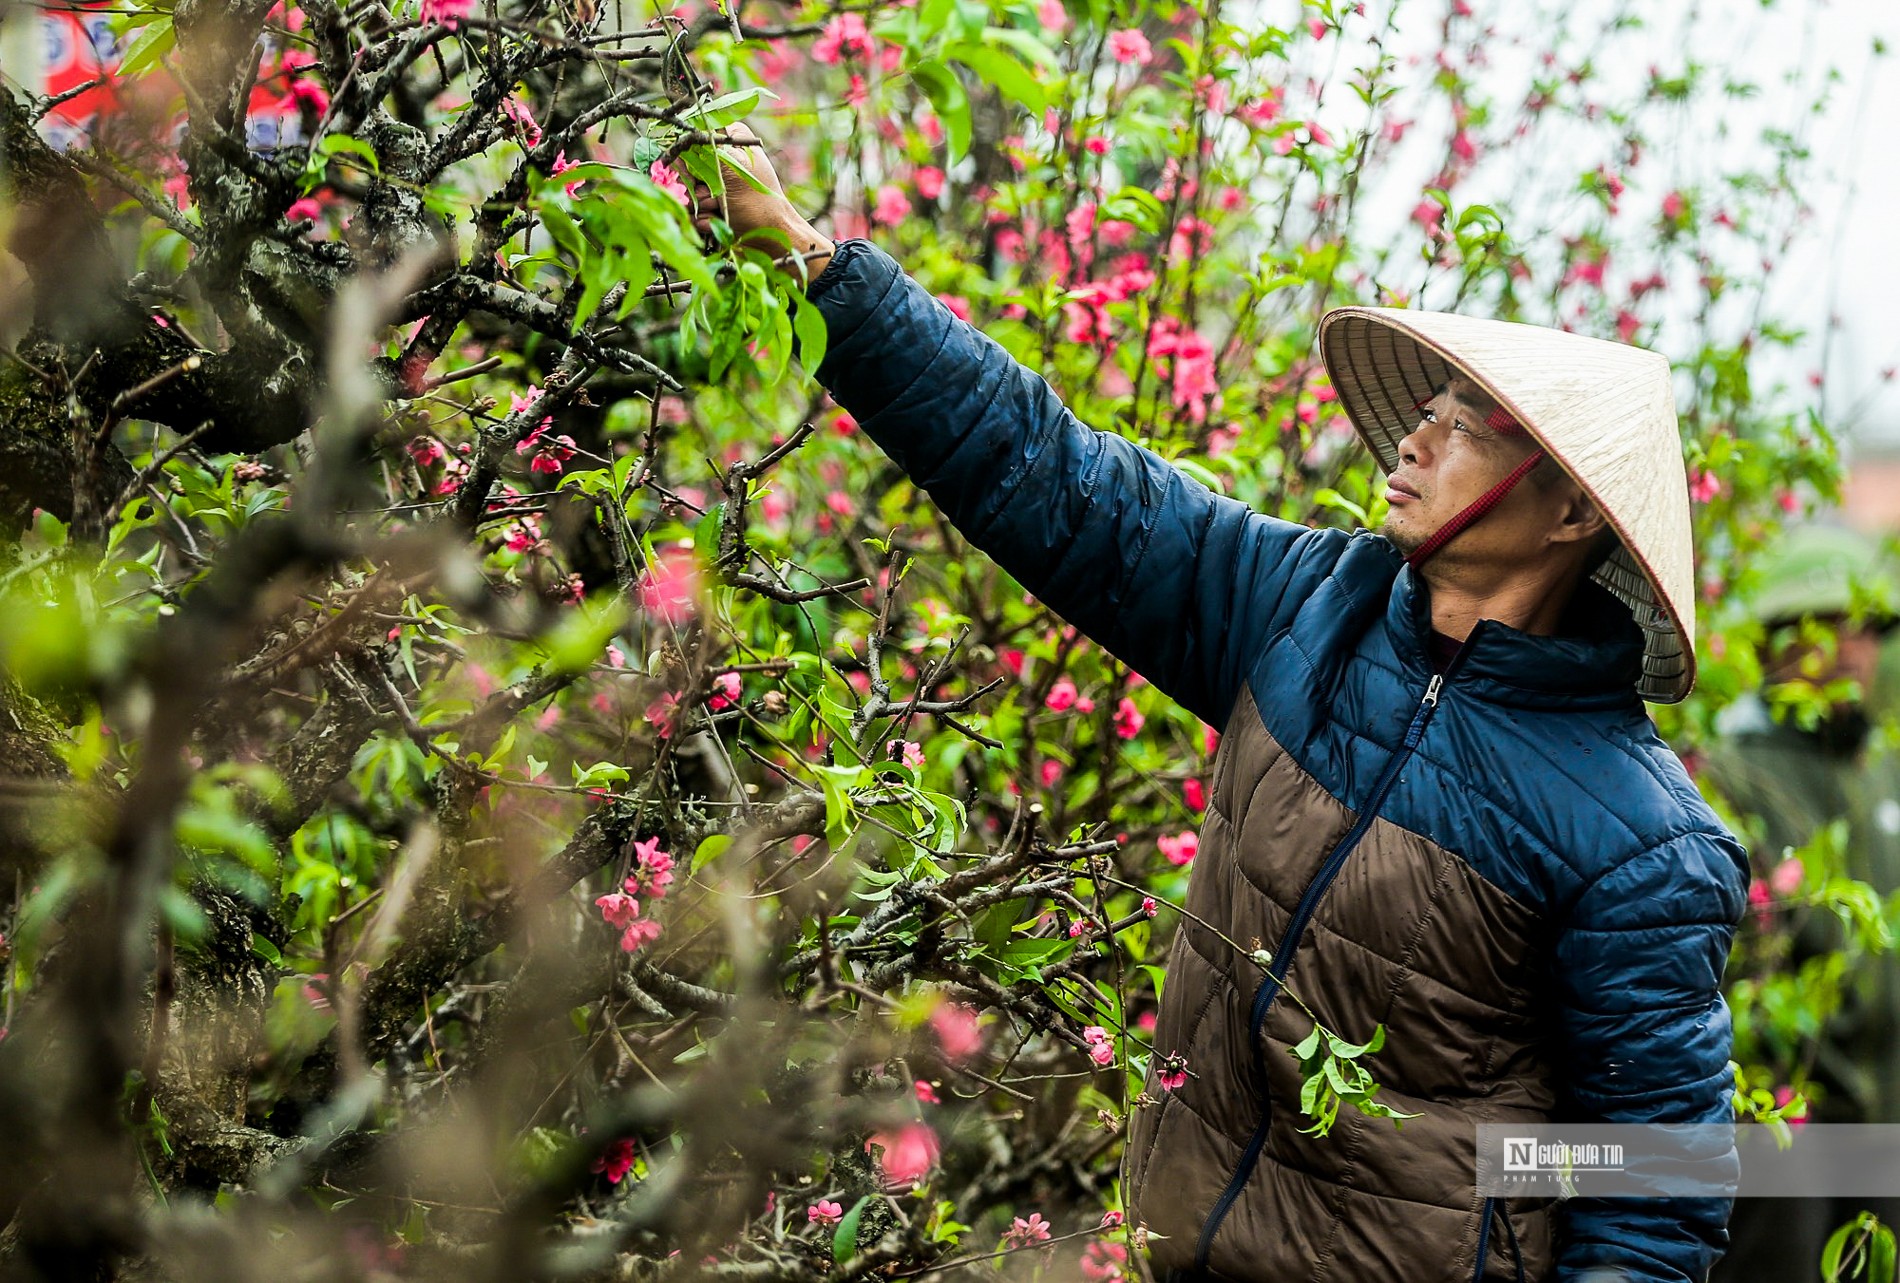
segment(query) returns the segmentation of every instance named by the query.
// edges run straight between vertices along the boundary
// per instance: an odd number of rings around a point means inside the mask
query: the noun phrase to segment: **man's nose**
[[[1420,463],[1421,432],[1419,428],[1414,428],[1399,440],[1397,449],[1399,457],[1403,463],[1416,466]]]

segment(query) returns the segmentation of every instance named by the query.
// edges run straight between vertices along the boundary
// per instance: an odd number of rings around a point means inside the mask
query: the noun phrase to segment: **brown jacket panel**
[[[1484,1201],[1475,1191],[1475,1126],[1480,1121],[1545,1120],[1552,1106],[1551,1069],[1534,1000],[1547,958],[1535,914],[1481,877],[1457,853],[1376,819],[1321,898],[1254,1048],[1248,1041],[1253,997],[1265,970],[1250,954],[1279,944],[1305,888],[1356,819],[1272,739],[1244,688],[1222,744],[1187,900],[1190,916],[1175,936],[1155,1037],[1156,1058],[1178,1051],[1191,1071],[1186,1086],[1168,1093],[1151,1078],[1129,1134],[1127,1191],[1132,1216],[1148,1228],[1152,1269],[1160,1276],[1191,1267],[1204,1225],[1263,1117],[1263,1095],[1273,1103],[1264,1148],[1212,1241],[1208,1269],[1233,1283],[1403,1279],[1411,1283],[1473,1279]],[[1301,1001],[1334,1033],[1360,1043],[1383,1023],[1387,1044],[1365,1062],[1381,1087],[1378,1099],[1416,1116],[1399,1126],[1346,1107],[1326,1137],[1304,1133],[1313,1121],[1297,1109],[1302,1077],[1291,1050],[1313,1027]],[[1552,1261],[1552,1210],[1525,1202],[1510,1208],[1527,1280],[1544,1279]],[[1492,1221],[1488,1277],[1516,1278],[1501,1213]]]

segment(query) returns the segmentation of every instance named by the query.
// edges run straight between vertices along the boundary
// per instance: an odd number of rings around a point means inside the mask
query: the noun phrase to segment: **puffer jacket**
[[[1475,1124],[1518,1121],[1717,1122],[1731,1117],[1730,1022],[1719,986],[1748,883],[1745,853],[1704,802],[1633,693],[1642,644],[1629,614],[1593,584],[1580,592],[1560,636],[1534,636],[1484,620],[1443,675],[1433,671],[1427,591],[1384,537],[1286,524],[1213,492],[1127,439],[1083,427],[1042,380],[938,302],[867,241],[847,241],[812,289],[832,335],[818,379],[967,537],[1058,613],[1222,734],[1183,923],[1172,942],[1153,1050],[1186,1057],[1188,1082],[1166,1091],[1151,1070],[1126,1143],[1125,1195],[1159,1276],[1253,1283],[1506,1280],[1702,1280],[1727,1243],[1728,1198],[1492,1200],[1476,1194]],[[1385,1103],[1418,1116],[1400,1126],[1344,1108],[1329,1136],[1305,1135],[1294,1046],[1312,1029],[1287,987],[1333,1032],[1358,1043],[1385,1026],[1384,1048],[1366,1059]]]

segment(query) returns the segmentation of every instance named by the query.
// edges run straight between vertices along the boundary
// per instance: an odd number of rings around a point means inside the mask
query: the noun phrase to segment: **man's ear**
[[[1550,542],[1565,543],[1592,540],[1606,527],[1607,521],[1597,506],[1574,480],[1567,480],[1549,535]]]

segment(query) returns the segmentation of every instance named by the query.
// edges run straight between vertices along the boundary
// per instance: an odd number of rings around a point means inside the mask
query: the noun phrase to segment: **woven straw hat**
[[[1462,374],[1491,394],[1585,490],[1620,537],[1621,545],[1592,576],[1630,608],[1646,639],[1639,693],[1644,699],[1671,704],[1686,697],[1695,679],[1692,537],[1688,489],[1668,360],[1656,352],[1540,327],[1446,313],[1348,306],[1330,311],[1320,320],[1320,352],[1342,405],[1386,473],[1398,466],[1398,442],[1417,425],[1417,405],[1454,374]]]

